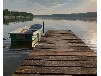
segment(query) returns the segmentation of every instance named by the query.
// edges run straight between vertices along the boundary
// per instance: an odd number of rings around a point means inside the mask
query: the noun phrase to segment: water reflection
[[[97,22],[97,19],[95,18],[75,18],[61,17],[34,17],[34,19],[46,19],[57,20],[63,20],[74,21],[79,20],[84,21],[87,22],[85,21],[89,22],[93,22],[93,21]],[[3,24],[6,25],[10,25],[8,24],[12,22],[14,23],[23,22],[30,21],[34,20],[31,18],[12,18],[14,19],[10,18],[8,19],[4,18],[3,20]]]
[[[70,21],[68,20],[72,21],[71,20],[75,21],[78,20],[84,21],[87,22],[85,21],[89,22],[93,22],[93,21],[97,22],[97,18],[78,18],[72,17],[74,18],[64,17],[34,17],[35,20],[36,18],[39,19],[45,19],[58,20],[66,20]]]
[[[75,19],[77,20],[73,19],[70,20],[69,18],[69,20],[65,18],[66,19],[62,18],[58,18],[58,19],[56,18],[46,17],[44,18],[34,18],[32,19],[34,20],[30,21],[15,23],[11,23],[7,24],[10,26],[3,26],[4,28],[4,38],[8,38],[9,37],[8,33],[19,28],[24,26],[28,26],[34,24],[38,24],[36,23],[41,24],[42,24],[43,20],[45,23],[45,32],[47,32],[49,30],[70,30],[72,31],[86,43],[86,44],[92,46],[90,47],[95,47],[94,50],[95,50],[97,43],[96,45],[97,41],[96,39],[97,31],[97,25],[96,20],[92,19],[83,20]]]
[[[8,19],[4,18],[3,20],[3,24],[6,25],[10,25],[8,24],[12,22],[15,23],[22,22],[31,21],[34,19],[30,18],[12,18],[14,19],[10,18]]]

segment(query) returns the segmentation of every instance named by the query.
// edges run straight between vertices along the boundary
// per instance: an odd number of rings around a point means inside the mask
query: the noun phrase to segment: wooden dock
[[[69,30],[50,30],[46,32],[45,36],[41,38],[41,39],[34,49],[31,52],[21,65],[16,71],[13,75],[14,76],[97,76],[97,57],[96,53],[92,50],[79,38],[71,31]]]

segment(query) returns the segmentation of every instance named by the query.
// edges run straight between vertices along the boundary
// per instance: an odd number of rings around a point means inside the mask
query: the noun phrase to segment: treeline
[[[24,17],[28,17],[32,18],[33,16],[33,14],[31,13],[24,12],[12,11],[7,10],[9,9],[4,9],[3,12],[3,17],[11,16],[16,17],[22,17],[20,16]]]
[[[33,15],[34,14],[25,12],[11,11],[7,10],[9,9],[4,9],[3,12],[3,24],[7,25],[11,22],[19,22],[32,21],[33,19]]]
[[[58,14],[46,15],[35,15],[32,17],[61,17],[74,18],[97,18],[97,12],[88,12],[86,13],[77,13],[65,14]]]
[[[82,18],[97,18],[97,12],[88,12],[86,13],[77,13],[65,14],[52,14],[53,17],[69,17]]]

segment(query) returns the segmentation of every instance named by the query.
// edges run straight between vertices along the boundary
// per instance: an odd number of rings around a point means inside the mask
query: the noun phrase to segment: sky
[[[17,11],[24,12],[33,13],[35,15],[43,15],[58,14],[63,14],[76,13],[95,12],[97,11],[97,0],[3,0],[3,9],[7,9],[11,11]]]

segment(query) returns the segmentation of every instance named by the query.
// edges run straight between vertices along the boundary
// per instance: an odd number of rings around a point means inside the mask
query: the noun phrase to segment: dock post
[[[44,32],[44,20],[43,22],[43,34]]]

